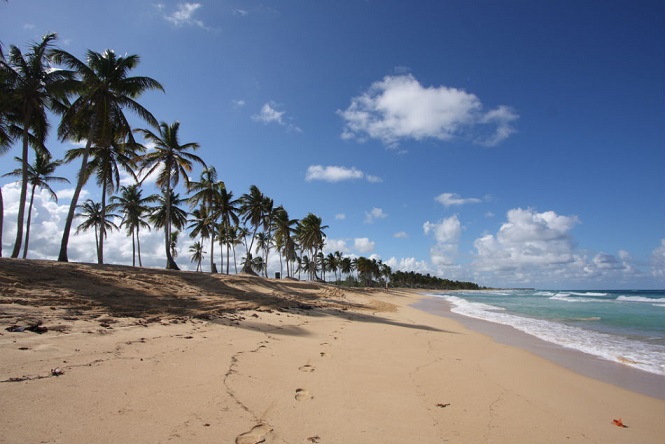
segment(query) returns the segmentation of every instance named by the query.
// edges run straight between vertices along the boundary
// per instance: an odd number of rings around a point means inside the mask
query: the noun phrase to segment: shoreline
[[[652,397],[661,400],[665,400],[665,375],[659,375],[607,360],[584,352],[559,345],[518,330],[510,326],[470,317],[455,313],[450,310],[451,304],[442,298],[438,298],[427,293],[422,293],[423,299],[413,304],[414,307],[429,313],[455,320],[472,330],[490,337],[500,343],[519,348],[544,358],[555,364],[584,376],[592,378],[640,394]]]

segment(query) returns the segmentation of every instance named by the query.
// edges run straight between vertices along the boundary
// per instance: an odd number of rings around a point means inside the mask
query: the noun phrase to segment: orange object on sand
[[[620,417],[619,419],[615,419],[613,420],[613,424],[619,427],[626,428],[627,426],[623,424],[622,420]]]

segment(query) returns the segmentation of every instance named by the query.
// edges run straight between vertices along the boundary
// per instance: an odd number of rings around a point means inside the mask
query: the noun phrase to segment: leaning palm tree
[[[155,195],[151,195],[146,197],[142,197],[142,191],[137,183],[127,186],[122,186],[120,190],[120,196],[111,196],[111,204],[108,209],[115,210],[119,210],[123,216],[120,226],[125,226],[128,235],[132,237],[132,266],[136,266],[136,256],[138,251],[138,258],[139,266],[142,266],[139,231],[141,227],[150,230],[150,226],[145,217],[150,210],[149,204],[154,203],[159,197]]]
[[[52,161],[49,153],[45,151],[38,151],[33,164],[28,166],[28,180],[31,186],[31,192],[28,210],[24,247],[22,256],[25,260],[27,256],[29,241],[32,211],[36,188],[40,188],[46,190],[52,199],[57,203],[57,196],[49,184],[53,182],[64,183],[69,183],[69,180],[63,177],[54,176],[55,169],[63,164],[61,160]],[[7,176],[22,177],[22,167],[2,176]],[[15,160],[22,164],[22,158],[15,157]]]
[[[61,139],[86,140],[86,145],[81,157],[81,165],[76,186],[65,224],[58,260],[68,262],[67,249],[72,221],[79,196],[87,177],[89,155],[93,145],[106,146],[113,142],[121,140],[133,145],[135,143],[130,125],[124,113],[125,110],[130,110],[149,123],[156,125],[156,120],[152,114],[135,100],[146,90],[164,90],[160,83],[150,77],[136,76],[129,76],[131,70],[138,66],[140,59],[138,55],[129,55],[119,58],[111,49],[100,53],[88,50],[86,64],[67,52],[55,49],[51,53],[54,61],[71,69],[70,73],[76,76],[76,81],[72,83],[70,91],[78,96],[64,111],[58,134]]]
[[[76,207],[82,211],[76,214],[76,217],[84,218],[83,222],[78,226],[75,235],[82,231],[86,231],[92,228],[94,229],[97,254],[99,254],[100,239],[106,236],[107,231],[118,228],[111,219],[119,216],[110,212],[102,212],[101,203],[88,199],[82,204]]]
[[[194,193],[189,199],[192,206],[201,205],[201,210],[206,211],[208,224],[207,229],[211,243],[210,248],[210,267],[211,273],[216,273],[217,271],[214,261],[214,248],[216,225],[216,220],[220,217],[221,213],[219,206],[222,198],[221,193],[225,188],[224,182],[217,180],[217,173],[215,167],[206,167],[201,174],[200,181],[193,181],[189,183],[188,190]]]
[[[174,188],[179,182],[182,175],[186,185],[190,184],[187,173],[192,171],[194,161],[205,167],[203,160],[189,151],[198,149],[200,144],[193,142],[181,144],[179,138],[180,123],[176,121],[169,125],[165,121],[156,126],[157,133],[147,129],[137,129],[147,141],[154,144],[154,149],[143,155],[139,161],[142,171],[146,171],[146,177],[158,169],[159,173],[156,183],[162,190],[163,196],[170,197]],[[171,255],[169,245],[171,229],[170,219],[164,226],[165,230],[166,269],[179,269]],[[169,215],[171,203],[167,198],[165,204],[165,211]]]
[[[206,253],[203,249],[202,243],[197,241],[192,245],[190,246],[189,251],[193,254],[190,258],[193,263],[194,261],[197,265],[196,271],[202,271],[201,263]]]
[[[49,62],[49,50],[57,34],[51,33],[44,36],[41,42],[32,45],[25,56],[17,46],[10,46],[7,59],[0,57],[0,69],[3,87],[2,112],[3,128],[0,142],[7,140],[7,129],[14,134],[19,134],[23,144],[21,158],[22,166],[21,189],[17,219],[17,233],[11,257],[18,258],[22,244],[25,208],[27,198],[29,154],[28,148],[31,143],[36,149],[44,149],[44,141],[48,133],[47,110],[54,108],[54,103],[61,95],[65,81],[70,75],[65,71],[52,69]]]

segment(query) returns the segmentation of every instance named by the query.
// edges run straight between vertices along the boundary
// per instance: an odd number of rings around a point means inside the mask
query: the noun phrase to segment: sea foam
[[[552,343],[565,347],[578,350],[604,359],[616,362],[660,375],[665,375],[665,346],[654,344],[647,344],[624,337],[589,330],[553,321],[530,318],[507,313],[505,309],[487,304],[468,301],[461,297],[449,295],[437,295],[452,304],[451,311],[461,315],[492,322],[510,326],[518,330]]]

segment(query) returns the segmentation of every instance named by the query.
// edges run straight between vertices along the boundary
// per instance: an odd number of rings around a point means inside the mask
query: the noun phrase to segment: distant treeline
[[[438,278],[429,274],[425,275],[411,271],[409,272],[395,271],[390,278],[390,285],[394,287],[415,288],[449,290],[477,290],[482,288],[478,284],[471,282],[466,282],[454,281],[447,279]]]

